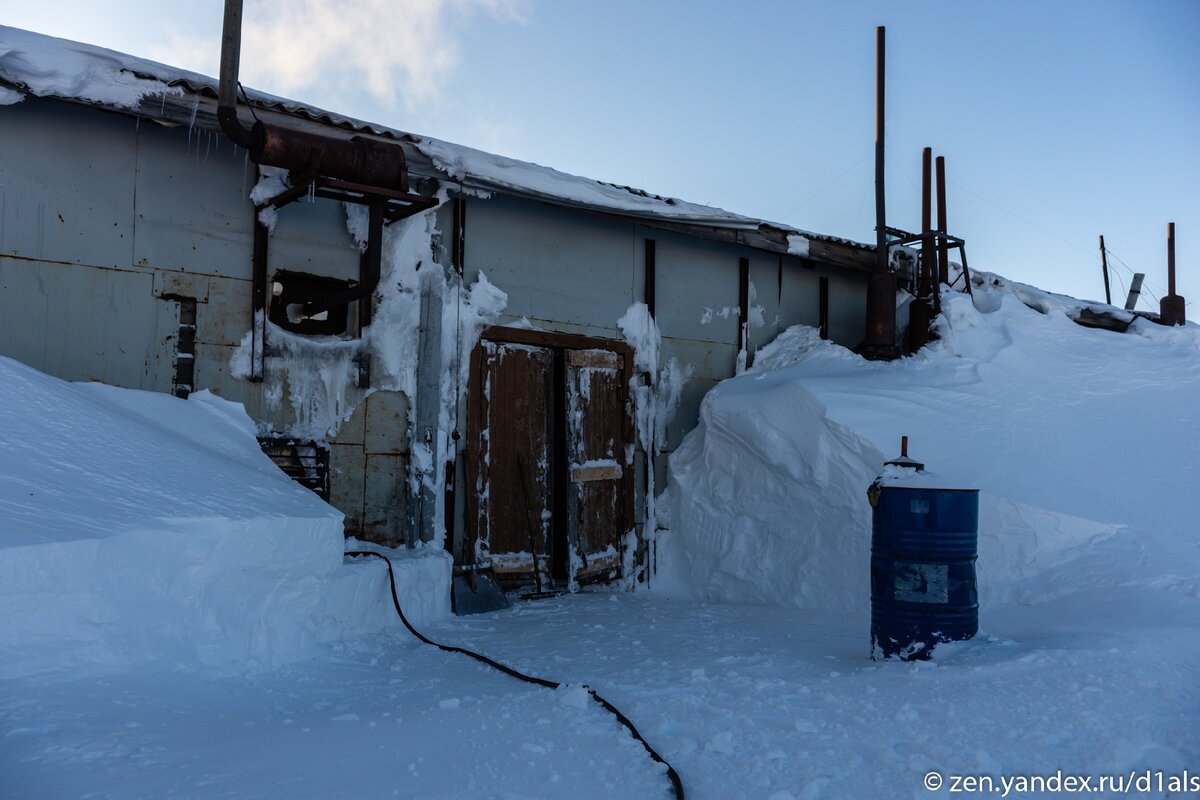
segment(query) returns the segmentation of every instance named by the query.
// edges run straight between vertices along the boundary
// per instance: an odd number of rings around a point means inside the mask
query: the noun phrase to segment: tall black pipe
[[[887,243],[884,184],[885,102],[885,27],[879,25],[877,32],[875,184],[876,194],[876,267],[869,279],[867,289],[866,337],[860,352],[869,359],[889,359],[897,356],[895,315],[896,293],[896,278],[889,268],[889,255]]]
[[[886,230],[885,184],[885,26],[877,26],[877,71],[875,160],[876,246],[877,271],[883,273],[889,271]]]

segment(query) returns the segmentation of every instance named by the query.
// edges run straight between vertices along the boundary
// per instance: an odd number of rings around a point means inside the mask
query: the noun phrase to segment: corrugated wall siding
[[[249,327],[252,230],[252,208],[247,196],[257,179],[255,167],[221,135],[205,131],[171,128],[63,102],[32,98],[0,109],[0,138],[5,144],[0,164],[0,353],[67,380],[96,380],[120,386],[164,392],[172,391],[179,324],[179,295],[196,299],[195,385],[244,404],[251,417],[275,430],[286,430],[293,420],[286,394],[276,410],[266,405],[262,386],[231,377],[229,357]],[[400,542],[407,526],[407,398],[395,392],[377,392],[363,402],[330,442],[331,502],[347,515],[347,532]],[[341,278],[358,278],[358,252],[345,227],[345,212],[339,202],[297,203],[281,211],[271,242],[270,270],[285,269]]]

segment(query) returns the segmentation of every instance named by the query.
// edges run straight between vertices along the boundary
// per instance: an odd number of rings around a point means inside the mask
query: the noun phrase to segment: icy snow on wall
[[[650,459],[659,454],[666,440],[666,431],[678,407],[683,386],[692,374],[691,365],[683,366],[674,356],[659,370],[661,333],[646,303],[633,303],[617,322],[625,340],[633,350],[636,375],[630,377],[629,390],[633,401],[638,444]],[[656,531],[658,523],[654,469],[649,468],[647,474],[643,536],[652,550],[655,546]],[[627,564],[625,575],[633,575]],[[627,547],[626,554],[632,554],[632,548]]]
[[[984,618],[989,604],[1040,602],[1057,595],[1114,582],[1163,581],[1195,593],[1200,579],[1176,572],[1194,559],[1195,494],[1200,478],[1195,452],[1200,451],[1200,327],[1165,328],[1137,319],[1128,335],[1080,327],[1068,318],[1070,304],[1044,304],[1045,313],[1032,309],[1001,282],[977,289],[974,297],[947,291],[938,323],[941,339],[912,357],[889,363],[869,362],[801,327],[791,328],[762,350],[752,371],[718,385],[703,401],[700,423],[671,458],[671,483],[665,497],[672,528],[659,544],[660,586],[682,594],[866,612],[869,599],[870,510],[864,490],[908,434],[913,455],[958,484],[981,488],[979,582]],[[1164,474],[1171,480],[1144,481],[1143,476]]]
[[[465,286],[463,276],[447,272],[436,258],[437,216],[436,207],[384,228],[382,269],[372,321],[359,338],[293,335],[266,321],[267,354],[264,379],[267,402],[278,404],[286,393],[295,420],[285,433],[321,441],[331,438],[372,390],[402,391],[410,400],[410,491],[416,493],[423,487],[438,493],[444,480],[444,465],[454,457],[456,412],[466,393],[470,353],[484,328],[496,322],[507,304],[507,295],[489,282],[481,271],[470,286]],[[441,333],[434,350],[441,363],[440,387],[435,398],[417,392],[418,363],[422,352],[422,306],[425,301],[428,315],[437,315]],[[418,435],[412,417],[419,403],[437,402],[438,429],[431,442]],[[346,204],[346,228],[360,249],[365,248],[367,237],[367,209],[361,205]],[[287,187],[281,173],[268,171],[250,194],[258,204]],[[253,335],[248,332],[231,359],[232,374],[244,378],[250,374]],[[371,357],[371,386],[365,389],[357,387],[357,360],[365,355]],[[433,512],[434,540],[439,542],[444,534],[444,512],[439,503]],[[443,189],[437,196],[443,203],[447,196]]]

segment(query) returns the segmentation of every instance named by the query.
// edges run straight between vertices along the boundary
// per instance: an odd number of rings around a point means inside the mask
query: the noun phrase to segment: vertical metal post
[[[749,368],[751,359],[749,337],[749,259],[742,256],[739,260],[739,313],[738,346],[739,352],[745,352],[746,358],[745,366]]]
[[[646,238],[644,248],[644,293],[645,301],[652,319],[656,314],[656,308],[655,304],[656,292],[655,278],[656,272],[656,243],[654,239]]]
[[[252,335],[251,360],[249,380],[253,382],[260,382],[264,379],[266,343],[266,318],[267,294],[266,290],[269,250],[269,229],[259,221],[257,208],[251,208],[254,215],[254,226],[252,260]]]
[[[935,291],[935,308],[940,311],[940,286],[949,284],[948,242],[945,237],[948,231],[946,193],[945,160],[944,156],[937,156],[936,161],[937,199],[938,257],[937,265],[938,269]]]
[[[829,332],[829,279],[825,276],[819,277],[819,299],[818,318],[819,334],[821,339],[826,340],[830,339]]]
[[[919,266],[915,290],[916,296],[910,306],[908,337],[910,350],[917,351],[929,341],[929,327],[932,319],[931,310],[932,280],[935,267],[932,262],[935,256],[935,249],[932,231],[932,181],[931,177],[932,159],[931,147],[924,147],[922,153],[922,234]]]
[[[1099,242],[1105,291],[1106,303],[1112,305],[1109,270],[1108,269],[1104,236],[1100,234]]]
[[[455,196],[453,203],[453,228],[451,254],[452,266],[459,276],[463,275],[465,267],[465,232],[466,198],[460,194]]]
[[[897,356],[895,311],[896,297],[896,278],[889,268],[889,252],[887,247],[884,166],[885,142],[885,27],[880,25],[877,30],[876,101],[875,197],[876,201],[876,268],[868,280],[865,341],[861,351],[865,357],[873,359],[888,359]]]

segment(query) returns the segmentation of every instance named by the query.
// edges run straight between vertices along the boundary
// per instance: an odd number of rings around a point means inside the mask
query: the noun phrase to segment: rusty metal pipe
[[[404,152],[400,144],[356,136],[349,139],[326,136],[256,121],[250,128],[243,125],[237,113],[237,92],[240,58],[243,0],[226,0],[223,22],[217,117],[223,132],[236,144],[246,149],[254,163],[287,169],[306,181],[319,175],[377,187],[395,188],[408,193],[408,177]]]
[[[219,80],[217,117],[222,130],[236,144],[253,153],[261,147],[261,132],[256,124],[253,128],[244,128],[237,114],[237,90],[240,61],[242,0],[225,0]]]
[[[877,26],[875,179],[876,209],[876,267],[869,279],[867,290],[866,326],[864,343],[860,351],[865,357],[872,359],[888,359],[897,356],[895,311],[897,288],[896,277],[890,270],[887,240],[884,173],[885,153],[885,26]]]
[[[1168,294],[1160,299],[1160,322],[1165,325],[1182,325],[1186,323],[1186,302],[1184,297],[1176,294],[1175,267],[1175,239],[1174,222],[1169,222],[1168,227]]]
[[[1174,222],[1168,222],[1168,239],[1167,243],[1168,265],[1168,294],[1174,296],[1176,292],[1175,248],[1175,226]]]

